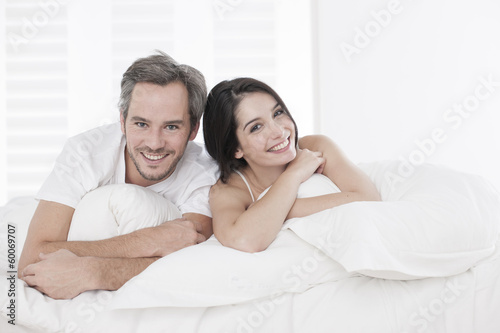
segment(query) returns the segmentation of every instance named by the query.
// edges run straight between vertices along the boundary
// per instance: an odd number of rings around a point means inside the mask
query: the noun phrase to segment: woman
[[[250,78],[239,78],[229,81],[224,81],[215,86],[209,94],[205,110],[203,126],[205,144],[210,155],[217,161],[221,173],[219,181],[210,190],[210,206],[212,211],[214,234],[223,245],[247,252],[256,252],[264,250],[272,243],[286,219],[305,216],[346,203],[357,201],[380,200],[380,195],[368,177],[342,154],[339,148],[326,136],[315,135],[298,139],[297,127],[291,115],[282,100],[274,90],[264,83]],[[327,194],[310,198],[297,199],[298,187],[316,173],[323,174],[338,186],[341,192]]]

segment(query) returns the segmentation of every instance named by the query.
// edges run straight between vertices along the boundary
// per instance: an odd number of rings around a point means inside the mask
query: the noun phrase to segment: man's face
[[[141,82],[136,84],[132,93],[127,119],[121,118],[122,130],[126,138],[126,182],[143,186],[148,186],[159,182],[170,176],[184,153],[188,141],[193,140],[197,134],[198,126],[191,131],[188,102],[188,91],[181,82],[174,82],[162,87],[151,83]]]

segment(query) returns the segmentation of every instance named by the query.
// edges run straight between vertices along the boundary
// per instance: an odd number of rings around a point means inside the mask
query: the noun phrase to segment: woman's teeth
[[[289,144],[289,140],[287,138],[284,142],[276,146],[275,146],[268,150],[271,151],[276,151],[284,148]]]

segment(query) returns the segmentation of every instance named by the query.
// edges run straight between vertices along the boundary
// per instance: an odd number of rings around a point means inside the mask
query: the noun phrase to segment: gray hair
[[[175,82],[180,82],[184,84],[188,92],[190,123],[192,130],[200,120],[204,111],[207,95],[207,89],[204,77],[202,73],[189,65],[179,64],[171,57],[162,51],[155,51],[158,53],[147,57],[138,59],[131,65],[123,75],[121,83],[121,90],[120,99],[118,105],[125,120],[127,117],[133,90],[137,82],[146,82],[162,86]]]

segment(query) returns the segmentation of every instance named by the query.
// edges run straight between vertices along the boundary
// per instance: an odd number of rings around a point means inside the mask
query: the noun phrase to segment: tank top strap
[[[247,187],[251,196],[252,200],[252,202],[255,202],[255,200],[249,184],[248,182],[242,173],[237,170],[234,170],[243,180]]]

